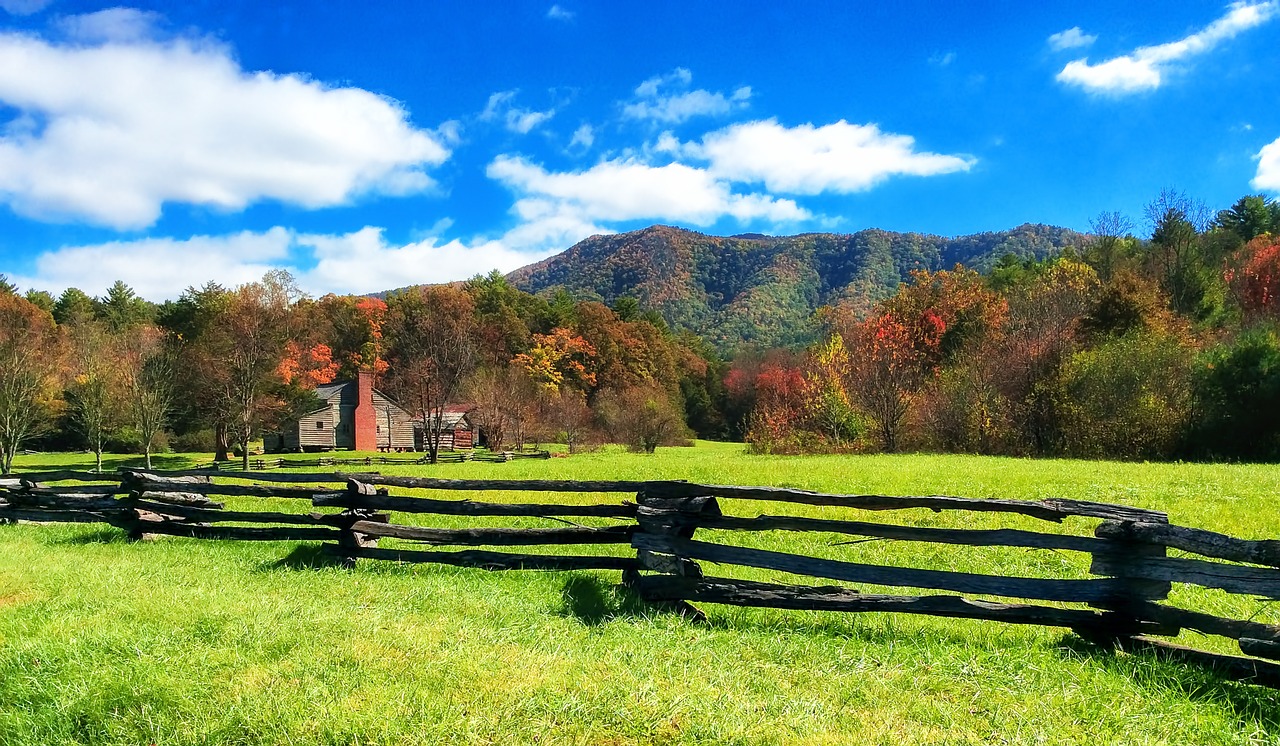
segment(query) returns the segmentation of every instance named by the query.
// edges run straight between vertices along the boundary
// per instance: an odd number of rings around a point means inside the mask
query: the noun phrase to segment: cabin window
[[[319,430],[323,430],[324,428],[324,422],[322,421],[316,421],[316,429]]]

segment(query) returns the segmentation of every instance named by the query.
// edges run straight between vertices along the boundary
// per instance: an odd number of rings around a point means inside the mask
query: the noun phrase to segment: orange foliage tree
[[[46,430],[51,423],[58,404],[59,382],[63,364],[61,339],[51,314],[15,294],[0,292],[0,473],[11,473],[14,458],[24,442]]]

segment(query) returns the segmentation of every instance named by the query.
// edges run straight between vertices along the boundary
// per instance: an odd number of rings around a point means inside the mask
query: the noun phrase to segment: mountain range
[[[655,226],[627,233],[591,236],[559,254],[506,275],[514,286],[535,294],[551,294],[563,289],[576,299],[595,299],[611,305],[624,296],[635,298],[643,309],[656,309],[674,329],[690,329],[726,352],[745,344],[765,347],[803,344],[814,336],[813,312],[822,306],[843,301],[866,307],[890,295],[917,269],[938,270],[960,264],[985,272],[1007,254],[1022,259],[1042,259],[1069,246],[1081,246],[1084,235],[1069,229],[1028,223],[1011,230],[953,237],[869,229],[850,234],[811,233],[780,237],[752,234],[718,237],[669,226]]]

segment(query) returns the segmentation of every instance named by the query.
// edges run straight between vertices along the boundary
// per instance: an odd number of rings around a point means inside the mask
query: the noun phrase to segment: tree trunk
[[[249,460],[248,443],[249,441],[247,436],[241,438],[240,443],[242,451],[242,471],[249,471]]]
[[[95,472],[100,474],[102,471],[102,446],[100,442],[95,449]]]
[[[152,470],[151,447],[151,442],[149,438],[144,445],[145,469]]]
[[[215,438],[215,450],[214,461],[224,461],[228,460],[229,456],[228,452],[229,448],[229,442],[227,428],[225,423],[217,423],[214,428]]]

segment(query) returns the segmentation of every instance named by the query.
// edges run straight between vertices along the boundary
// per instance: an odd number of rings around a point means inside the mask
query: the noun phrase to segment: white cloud
[[[728,183],[703,170],[678,163],[654,166],[634,161],[606,161],[584,171],[551,173],[521,157],[502,155],[490,164],[487,174],[523,196],[516,202],[515,211],[527,220],[547,214],[574,215],[584,223],[596,221],[663,220],[709,225],[724,217],[731,217],[743,222],[757,220],[782,222],[806,219],[811,215],[793,201],[757,194],[734,194]]]
[[[914,137],[883,132],[875,124],[850,124],[843,120],[819,127],[809,124],[788,128],[771,119],[734,125],[705,135],[700,145],[690,144],[685,149],[710,163],[710,175],[737,182],[762,183],[772,192],[812,195],[824,192],[848,193],[866,190],[893,176],[929,176],[966,171],[976,162],[970,157],[916,151]]]
[[[263,274],[288,258],[292,239],[288,230],[278,227],[261,233],[245,232],[221,236],[194,236],[188,239],[152,238],[64,248],[43,253],[35,259],[35,272],[30,276],[16,279],[22,287],[48,290],[56,294],[69,287],[77,287],[92,295],[101,295],[117,279],[123,280],[143,297],[155,301],[176,298],[186,287],[214,281],[230,287],[259,279]]]
[[[569,144],[569,148],[580,147],[584,149],[590,149],[594,143],[595,139],[594,128],[588,124],[582,124],[575,131]]]
[[[1050,48],[1055,51],[1062,51],[1071,49],[1084,48],[1092,45],[1097,39],[1096,35],[1085,34],[1080,27],[1076,26],[1049,36],[1047,42]]]
[[[553,4],[548,10],[546,16],[548,19],[566,22],[571,21],[575,18],[576,13],[568,10],[558,4]]]
[[[42,10],[46,7],[51,4],[52,0],[0,0],[0,7],[8,13],[17,16],[24,16],[33,14]]]
[[[71,286],[101,296],[115,279],[123,280],[144,298],[155,301],[176,298],[185,288],[215,281],[229,288],[259,279],[269,270],[282,267],[293,273],[301,289],[313,295],[375,292],[415,284],[449,282],[497,269],[506,272],[541,259],[569,244],[547,244],[571,234],[573,242],[600,230],[563,224],[554,230],[552,220],[541,226],[525,226],[496,240],[480,239],[470,243],[454,240],[443,242],[433,236],[403,245],[386,242],[382,228],[368,227],[348,234],[298,234],[283,227],[219,236],[194,236],[186,239],[154,238],[61,248],[37,256],[33,274],[11,278],[21,287],[47,290],[56,294]]]
[[[57,19],[56,24],[66,35],[78,41],[91,43],[112,42],[136,42],[151,39],[164,19],[160,13],[121,7],[115,7],[87,14],[64,16]]]
[[[433,183],[424,170],[447,159],[449,152],[436,137],[409,124],[406,112],[395,102],[360,88],[332,88],[298,75],[243,71],[225,48],[182,39],[169,42],[109,43],[97,46],[57,45],[29,36],[0,33],[0,101],[18,110],[27,121],[41,123],[0,134],[0,200],[25,216],[43,219],[76,219],[121,229],[146,227],[158,219],[164,202],[180,202],[236,211],[259,200],[278,200],[311,209],[339,205],[365,193],[403,194],[428,189]]]
[[[501,240],[485,241],[469,244],[454,240],[442,244],[433,238],[403,245],[388,244],[380,227],[366,227],[358,231],[343,235],[299,235],[298,244],[309,250],[316,261],[315,265],[299,274],[299,286],[311,293],[368,293],[411,285],[455,281],[497,269],[505,273],[546,257],[548,252],[532,252],[518,250]]]
[[[519,90],[508,90],[491,94],[485,108],[479,118],[485,121],[503,121],[507,129],[518,134],[527,134],[539,125],[551,119],[557,112],[554,108],[544,111],[533,110],[516,107],[513,102]]]
[[[1220,43],[1230,39],[1242,32],[1265,23],[1274,17],[1280,6],[1276,0],[1264,2],[1237,2],[1230,5],[1226,14],[1203,29],[1179,40],[1159,45],[1138,48],[1129,54],[1094,64],[1083,58],[1069,62],[1056,77],[1063,84],[1078,86],[1090,92],[1105,94],[1123,94],[1156,89],[1163,83],[1164,75],[1174,69],[1176,63],[1211,50]]]
[[[1274,193],[1280,193],[1280,138],[1261,148],[1257,156],[1259,163],[1255,177],[1252,181],[1253,188]]]
[[[747,86],[739,87],[729,95],[719,92],[711,92],[703,89],[687,90],[692,81],[692,73],[684,68],[677,68],[671,73],[646,80],[635,89],[636,99],[624,105],[622,112],[625,117],[636,119],[650,119],[665,123],[680,123],[696,116],[720,116],[748,106],[753,91]]]

